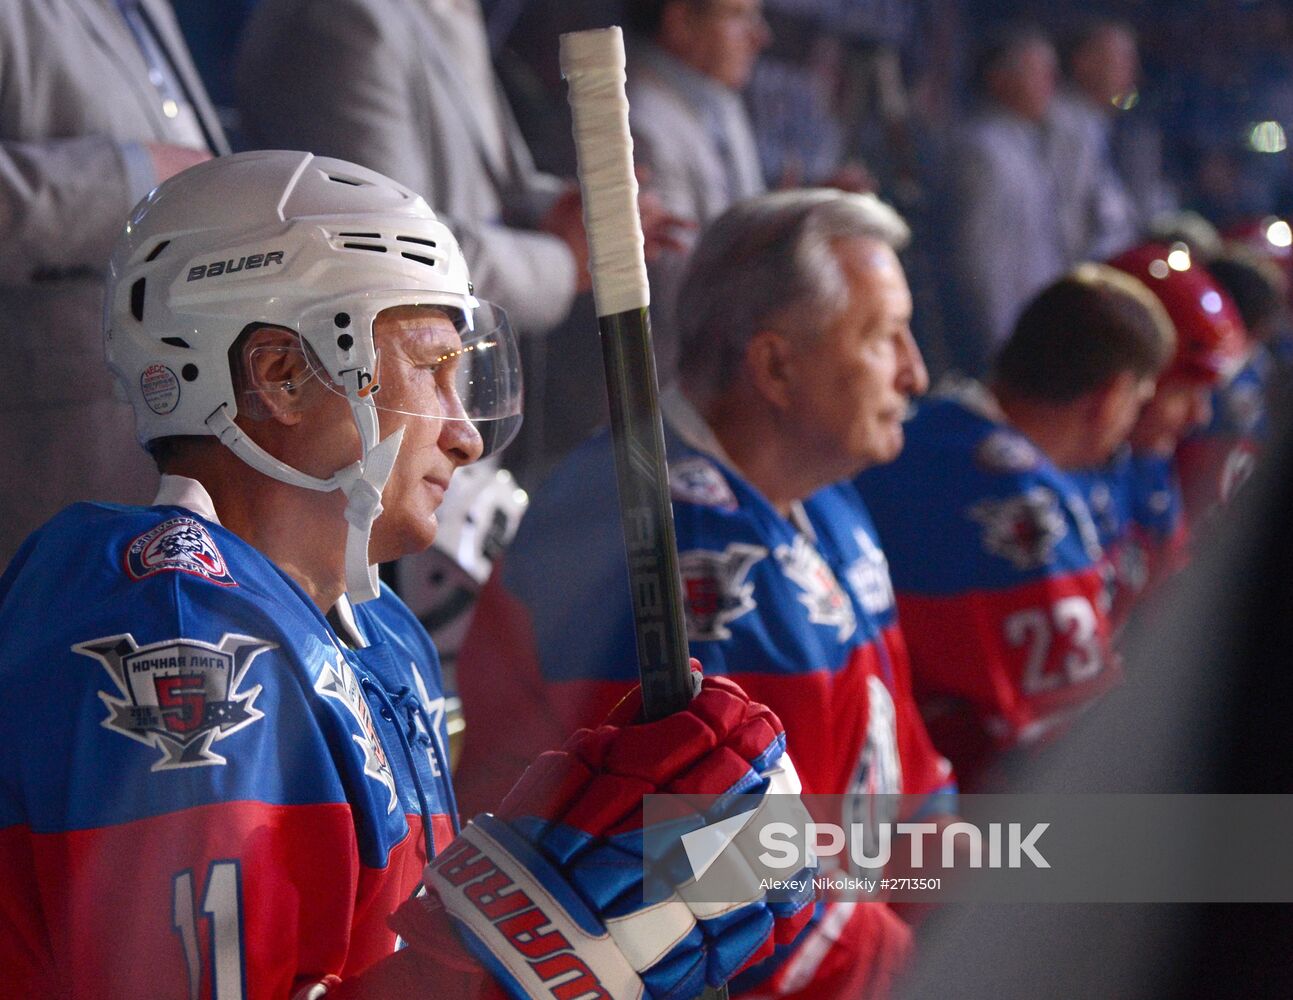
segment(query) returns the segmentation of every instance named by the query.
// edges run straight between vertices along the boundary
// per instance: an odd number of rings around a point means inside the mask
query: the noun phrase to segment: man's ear
[[[240,385],[239,412],[254,419],[275,420],[286,425],[294,425],[300,422],[307,397],[307,386],[311,385],[315,376],[297,333],[283,328],[267,326],[258,329],[249,337],[242,350],[242,366],[246,376],[244,385]]]
[[[789,410],[794,403],[793,376],[798,359],[791,343],[784,335],[770,330],[757,332],[750,340],[746,349],[744,364],[748,377],[756,390],[774,409],[784,412]]]
[[[1115,415],[1116,411],[1125,406],[1128,398],[1135,393],[1139,382],[1138,376],[1133,371],[1125,370],[1112,376],[1089,395],[1088,411],[1086,415],[1089,426],[1102,426]]]

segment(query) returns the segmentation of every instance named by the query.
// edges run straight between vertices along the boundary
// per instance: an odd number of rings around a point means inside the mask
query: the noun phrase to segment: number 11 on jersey
[[[242,905],[240,868],[237,860],[213,861],[207,870],[200,912],[196,905],[196,896],[192,870],[184,870],[173,878],[173,926],[181,941],[187,965],[190,1000],[199,1000],[203,975],[201,952],[199,945],[199,921],[204,922],[210,945],[212,983],[210,996],[215,1000],[245,1000],[245,974],[242,937]]]

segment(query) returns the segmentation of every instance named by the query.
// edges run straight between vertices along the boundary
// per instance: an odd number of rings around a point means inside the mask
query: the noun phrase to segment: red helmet
[[[1177,344],[1174,357],[1165,373],[1198,381],[1213,382],[1229,380],[1243,363],[1247,354],[1247,333],[1239,313],[1231,298],[1202,265],[1192,260],[1185,244],[1149,243],[1130,250],[1111,260],[1110,265],[1144,282],[1162,303],[1176,330]]]
[[[1226,240],[1245,247],[1278,266],[1289,280],[1291,301],[1293,298],[1293,228],[1288,220],[1279,216],[1270,215],[1262,217],[1252,218],[1230,227],[1223,234]]]

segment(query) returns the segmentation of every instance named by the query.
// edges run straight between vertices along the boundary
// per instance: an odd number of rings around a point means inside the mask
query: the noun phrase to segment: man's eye
[[[418,366],[420,369],[436,372],[447,368],[451,370],[456,367],[460,360],[461,355],[461,351],[448,351]]]

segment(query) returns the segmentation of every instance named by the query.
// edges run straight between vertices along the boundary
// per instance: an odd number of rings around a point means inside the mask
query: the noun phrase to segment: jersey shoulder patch
[[[734,512],[738,507],[738,501],[721,470],[714,462],[704,456],[692,455],[669,463],[670,494],[672,500],[705,507],[712,507]]]
[[[1011,430],[1003,428],[992,431],[981,440],[975,450],[975,463],[984,472],[999,474],[1015,474],[1033,471],[1041,465],[1042,458],[1037,448],[1021,435]]]
[[[1045,486],[1035,486],[1021,494],[1000,499],[984,499],[967,510],[968,516],[980,525],[983,548],[989,553],[1006,559],[1019,571],[1039,569],[1052,561],[1057,544],[1067,535],[1068,526],[1061,510],[1059,498],[1055,491]]]
[[[162,572],[180,572],[200,577],[221,587],[235,587],[237,583],[229,572],[226,562],[205,525],[190,516],[177,516],[164,521],[132,539],[127,546],[124,555],[125,570],[132,580],[138,581]]]

